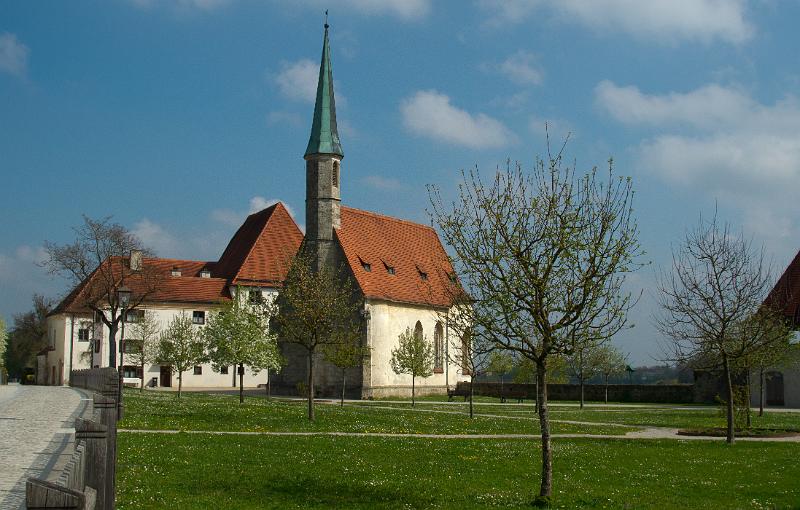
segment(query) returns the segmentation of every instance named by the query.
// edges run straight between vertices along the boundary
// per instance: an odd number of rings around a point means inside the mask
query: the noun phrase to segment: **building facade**
[[[112,269],[117,265],[119,274],[129,271],[126,284],[143,297],[129,315],[123,341],[118,343],[120,351],[136,343],[134,322],[143,313],[152,313],[163,326],[178,314],[192,315],[199,329],[214,308],[237,292],[246,292],[255,300],[275,298],[288,271],[290,261],[300,248],[309,253],[315,267],[344,268],[342,277],[350,280],[361,308],[363,341],[369,352],[361,366],[347,371],[347,391],[350,396],[364,398],[411,394],[411,376],[394,374],[390,365],[391,352],[398,344],[399,335],[408,329],[434,343],[435,359],[432,377],[416,380],[419,393],[441,393],[469,375],[451,361],[450,348],[462,344],[447,325],[451,310],[450,295],[455,276],[448,257],[435,230],[428,226],[341,205],[346,175],[343,166],[344,154],[338,134],[328,31],[326,23],[311,133],[304,157],[306,173],[306,232],[304,236],[281,202],[249,216],[235,234],[218,261],[198,261],[140,257],[136,254],[107,261]],[[109,330],[86,305],[85,294],[92,284],[84,281],[62,301],[48,319],[49,348],[43,356],[44,384],[66,384],[71,370],[109,365]],[[278,392],[296,393],[307,378],[308,363],[305,352],[285,343],[281,346],[287,365],[270,380]],[[209,364],[199,365],[183,377],[183,387],[225,387],[236,385],[234,366],[215,373]],[[152,364],[143,371],[124,362],[125,383],[162,387],[178,385],[170,367]],[[315,382],[321,395],[341,392],[341,371],[319,359]],[[136,266],[158,276],[157,283],[148,290],[138,283]],[[250,387],[266,383],[266,374],[245,373],[245,385]]]

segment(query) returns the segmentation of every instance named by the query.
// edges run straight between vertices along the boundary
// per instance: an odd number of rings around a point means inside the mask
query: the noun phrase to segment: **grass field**
[[[160,508],[449,508],[520,507],[531,501],[538,486],[539,460],[538,442],[527,440],[461,440],[346,437],[289,437],[140,434],[120,433],[119,509]],[[721,442],[642,441],[555,439],[554,444],[555,467],[554,482],[555,506],[563,508],[688,508],[719,509],[750,508],[795,508],[800,500],[799,444],[743,443],[730,447]]]
[[[168,508],[482,508],[527,506],[539,489],[540,441],[531,439],[328,436],[287,436],[139,433],[119,432],[118,499],[119,509]],[[608,438],[554,438],[554,506],[560,508],[746,509],[800,508],[800,443],[740,442],[730,447],[721,441],[685,440],[632,440]],[[465,405],[430,401],[417,406],[434,412],[412,410],[403,402],[344,406],[319,404],[317,424],[308,424],[303,403],[250,399],[241,407],[233,396],[189,394],[178,403],[173,394],[128,392],[126,396],[126,415],[121,428],[182,430],[396,432],[476,433],[491,434],[534,431],[531,406],[517,404],[476,406],[481,414],[493,415],[472,420],[452,413],[466,410]],[[714,408],[679,410],[657,405],[632,408],[578,408],[553,406],[553,414],[565,419],[643,425],[657,423],[673,427],[719,421]],[[800,419],[799,413],[767,413],[764,423],[778,422],[795,427]],[[558,432],[574,429],[594,433],[604,427],[553,423]],[[626,427],[605,427],[617,434]]]
[[[507,415],[507,419],[479,417],[472,420],[465,414],[415,412],[409,409],[388,410],[363,406],[347,406],[343,408],[329,404],[316,404],[316,422],[308,422],[306,403],[301,401],[268,400],[261,398],[248,398],[240,405],[236,396],[186,393],[179,401],[172,393],[131,391],[125,393],[125,417],[119,428],[139,429],[271,432],[330,432],[409,433],[461,434],[539,434],[538,422],[533,416],[527,417]],[[582,425],[553,423],[552,433],[581,433],[619,435],[636,428],[630,427],[613,427],[602,425]]]

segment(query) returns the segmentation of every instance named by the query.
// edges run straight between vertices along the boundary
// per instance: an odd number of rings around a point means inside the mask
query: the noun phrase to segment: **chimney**
[[[138,271],[142,270],[142,263],[143,255],[141,250],[132,250],[130,254],[129,264],[131,271]]]

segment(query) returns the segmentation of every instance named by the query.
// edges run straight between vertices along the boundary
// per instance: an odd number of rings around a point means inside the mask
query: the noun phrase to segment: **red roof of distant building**
[[[763,303],[783,313],[796,326],[800,326],[800,250],[796,255],[777,282]]]
[[[341,206],[341,226],[336,233],[352,272],[365,297],[398,302],[445,307],[450,306],[453,268],[435,230],[428,226],[356,209]]]
[[[235,234],[224,251],[216,267],[215,276],[229,279],[234,284],[262,284],[271,285],[278,284],[284,280],[290,263],[299,248],[303,238],[302,233],[282,203],[279,202],[272,206],[249,216]]]

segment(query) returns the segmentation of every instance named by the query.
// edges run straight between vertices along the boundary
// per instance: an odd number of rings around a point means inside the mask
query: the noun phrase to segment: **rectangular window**
[[[205,311],[193,311],[193,323],[196,324],[201,325],[205,323]]]
[[[224,366],[220,368],[220,373],[223,374],[227,375],[229,372],[229,368],[228,366]]]
[[[194,375],[202,375],[202,366],[194,366]]]
[[[134,354],[140,352],[142,343],[141,344],[141,340],[131,339],[125,339],[123,342],[123,347],[124,353]]]
[[[78,341],[89,341],[90,339],[90,330],[87,328],[80,328],[78,331]]]
[[[135,323],[139,322],[143,319],[144,315],[144,310],[130,310],[126,312],[125,323]]]
[[[249,291],[249,302],[252,304],[261,304],[263,300],[263,296],[260,290],[256,289],[254,289]]]
[[[96,353],[100,353],[101,346],[101,342],[100,339],[95,339],[94,341],[93,339],[94,347],[94,352]]]
[[[123,378],[142,378],[142,372],[141,367],[131,366],[127,365],[123,367]]]

